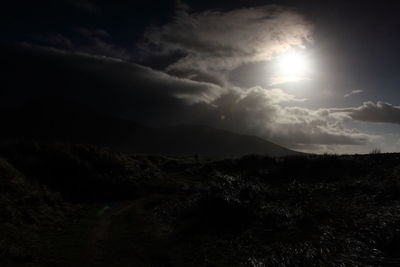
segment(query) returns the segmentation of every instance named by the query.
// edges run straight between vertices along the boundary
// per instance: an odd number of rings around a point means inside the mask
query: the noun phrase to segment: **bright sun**
[[[279,73],[282,75],[287,76],[303,76],[308,72],[309,68],[309,64],[307,59],[305,55],[298,52],[291,51],[293,52],[288,52],[281,56],[278,60]]]

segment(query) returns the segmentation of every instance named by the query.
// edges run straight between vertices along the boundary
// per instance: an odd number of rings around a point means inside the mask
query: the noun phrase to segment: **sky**
[[[400,101],[399,82],[400,38],[397,32],[400,25],[396,6],[389,2],[363,1],[272,1],[250,0],[215,1],[131,1],[71,0],[49,1],[16,1],[5,1],[0,12],[1,28],[1,54],[5,68],[0,103],[3,109],[16,107],[32,99],[47,96],[63,96],[98,110],[151,126],[163,126],[181,124],[201,124],[245,134],[255,135],[295,150],[316,153],[367,153],[377,148],[384,152],[400,152]]]

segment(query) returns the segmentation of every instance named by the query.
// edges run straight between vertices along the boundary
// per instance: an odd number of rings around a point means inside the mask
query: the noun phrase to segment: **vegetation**
[[[277,159],[253,156],[235,160],[227,160],[206,166],[211,175],[208,183],[185,202],[180,201],[161,208],[164,219],[174,225],[178,232],[184,230],[187,243],[184,247],[193,246],[193,240],[197,241],[196,247],[204,257],[198,261],[206,265],[209,259],[218,265],[283,266],[360,266],[394,264],[399,264],[399,230],[400,215],[399,208],[400,192],[398,155],[377,155],[373,157],[367,156],[316,156],[281,158]]]
[[[133,198],[139,183],[143,183],[143,180],[157,176],[155,167],[150,165],[146,159],[139,160],[124,154],[115,152],[109,149],[86,145],[67,145],[58,143],[48,144],[42,144],[34,142],[12,142],[3,144],[0,148],[0,154],[5,158],[16,168],[32,180],[47,186],[54,191],[61,193],[64,199],[74,202],[84,202],[105,201],[113,199],[116,200],[127,198]]]
[[[109,224],[109,237],[104,245],[102,262],[106,266],[173,266],[398,266],[400,262],[400,154],[336,155],[310,155],[275,158],[251,155],[237,159],[207,160],[191,157],[177,159],[154,155],[127,155],[96,147],[82,145],[40,144],[32,142],[15,142],[2,145],[0,151],[0,258],[4,263],[37,264],[35,248],[44,232],[54,232],[63,225],[75,232],[85,219],[80,211],[96,209],[105,202],[126,203],[115,209],[114,217],[104,217],[103,226]],[[84,232],[95,226],[98,217],[91,226],[77,230]],[[53,239],[48,242],[67,242],[59,239]],[[79,261],[72,266],[81,266]]]
[[[82,215],[82,209],[90,203],[113,201],[127,198],[132,199],[136,198],[138,182],[145,186],[145,179],[152,177],[154,181],[158,173],[149,173],[158,170],[146,160],[140,160],[108,150],[91,146],[54,144],[40,144],[35,142],[19,141],[1,143],[0,150],[0,261],[4,264],[23,264],[33,260],[37,251],[55,240],[47,240],[49,232],[54,233],[60,232],[66,226],[78,221],[78,217]]]

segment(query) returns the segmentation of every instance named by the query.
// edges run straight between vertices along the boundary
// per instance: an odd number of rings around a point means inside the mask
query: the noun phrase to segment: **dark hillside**
[[[85,109],[78,105],[72,104],[65,100],[53,98],[31,102],[17,110],[4,113],[3,130],[0,134],[3,138],[26,138],[36,140],[66,142],[76,144],[89,144],[112,147],[123,152],[132,153],[183,155],[192,155],[197,154],[210,157],[222,157],[242,156],[248,154],[267,154],[273,156],[280,156],[298,154],[302,153],[290,150],[257,137],[238,134],[205,126],[195,125],[183,125],[165,128],[156,128],[148,127],[122,119],[111,117]]]

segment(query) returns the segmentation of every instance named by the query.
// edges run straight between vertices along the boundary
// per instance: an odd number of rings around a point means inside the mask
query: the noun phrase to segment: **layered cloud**
[[[212,11],[188,14],[187,9],[181,8],[172,22],[160,27],[151,27],[145,34],[146,43],[143,47],[148,53],[161,55],[181,51],[182,57],[169,65],[166,71],[172,74],[197,80],[210,79],[210,75],[223,83],[224,74],[244,64],[268,60],[276,53],[283,51],[294,45],[301,45],[306,40],[310,40],[312,26],[302,16],[290,9],[272,5],[253,8],[239,9],[226,12]]]
[[[204,123],[211,124],[217,127],[223,127],[237,132],[250,133],[258,135],[270,140],[292,147],[302,145],[310,146],[311,145],[364,145],[377,137],[360,132],[356,129],[346,127],[344,122],[348,119],[345,114],[337,113],[333,113],[328,109],[321,109],[315,110],[293,106],[283,105],[285,103],[295,105],[295,102],[303,100],[297,98],[278,89],[269,90],[257,87],[247,89],[245,93],[241,92],[231,92],[223,95],[212,103],[212,106],[204,107],[201,113],[205,115]]]
[[[368,122],[383,123],[389,123],[400,124],[400,106],[395,106],[391,104],[380,101],[375,103],[370,101],[362,103],[364,104],[359,107],[339,109],[331,109],[331,112],[336,113],[341,113],[347,116],[352,119],[360,121]]]
[[[124,93],[131,96],[147,96],[155,98],[166,97],[179,99],[188,104],[193,104],[199,102],[210,103],[227,90],[214,84],[190,80],[169,75],[163,72],[154,70],[148,67],[128,62],[115,58],[98,55],[92,55],[82,52],[73,52],[25,44],[17,46],[18,52],[9,51],[3,63],[9,64],[10,72],[22,73],[29,81],[21,80],[15,82],[15,89],[24,90],[32,94],[50,90],[63,94],[68,93],[72,95],[81,90],[94,93],[93,98],[97,97],[95,90],[100,94],[104,91],[109,91],[113,97]],[[32,92],[23,86],[31,87],[25,82],[31,82],[34,88]]]

